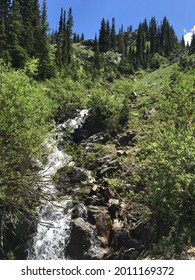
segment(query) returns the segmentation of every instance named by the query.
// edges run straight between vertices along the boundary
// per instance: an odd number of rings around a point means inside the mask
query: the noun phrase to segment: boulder
[[[86,181],[88,178],[88,176],[85,171],[80,168],[73,167],[69,167],[65,166],[57,171],[56,175],[54,176],[54,180],[56,185],[58,189],[60,189],[67,185],[72,185]]]
[[[91,259],[94,257],[90,254],[90,250],[93,245],[94,247],[94,240],[96,236],[95,228],[96,227],[85,221],[81,218],[76,218],[78,219],[73,219],[71,222],[71,233],[69,242],[66,248],[66,253],[70,258],[83,260],[81,259]]]
[[[99,206],[94,206],[90,205],[89,207],[88,205],[88,221],[92,224],[96,226],[96,230],[99,237],[100,236],[102,239],[104,244],[108,245],[109,238],[110,234],[111,226],[111,220],[109,212],[105,207]]]

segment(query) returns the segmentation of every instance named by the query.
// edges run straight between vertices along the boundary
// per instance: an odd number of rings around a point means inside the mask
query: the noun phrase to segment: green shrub
[[[116,94],[112,94],[102,89],[95,89],[97,90],[93,90],[88,103],[88,107],[90,108],[90,114],[92,121],[93,125],[98,129],[103,130],[105,129],[112,130],[120,128],[121,124],[124,124],[128,119],[129,111],[127,98],[123,95]]]
[[[150,119],[148,124],[145,128],[144,138],[140,142],[140,151],[139,155],[140,161],[140,169],[141,179],[139,183],[146,188],[143,198],[152,211],[152,218],[158,225],[158,234],[169,236],[177,249],[183,237],[184,229],[192,227],[195,225],[195,155],[195,128],[194,124],[195,116],[194,89],[195,78],[194,77],[194,71],[188,71],[188,73],[182,74],[176,71],[171,75],[169,86],[164,88],[164,92],[160,101],[158,110],[153,118]]]
[[[29,211],[32,207],[33,201],[37,202],[37,195],[33,191],[32,187],[34,187],[38,179],[32,171],[32,165],[34,160],[40,156],[41,152],[41,144],[47,135],[48,127],[46,124],[46,120],[50,113],[50,104],[43,91],[36,87],[30,82],[28,77],[21,71],[8,70],[3,67],[2,66],[0,74],[0,148],[0,203],[2,208],[4,207],[13,214],[16,211],[20,212],[25,211]]]

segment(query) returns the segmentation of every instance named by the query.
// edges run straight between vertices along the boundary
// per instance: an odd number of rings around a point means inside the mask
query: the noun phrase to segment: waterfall
[[[36,235],[34,236],[32,248],[29,251],[28,260],[54,260],[65,259],[65,249],[70,236],[70,227],[72,207],[72,198],[67,196],[61,197],[59,201],[56,197],[57,191],[53,182],[53,177],[59,169],[67,165],[71,166],[75,165],[71,157],[59,150],[58,145],[60,139],[63,135],[65,129],[69,129],[70,133],[83,124],[88,114],[88,110],[82,110],[75,119],[69,120],[64,123],[57,126],[55,130],[55,139],[52,137],[46,140],[44,144],[48,151],[47,162],[40,172],[43,184],[42,191],[53,195],[54,199],[53,201],[44,202],[38,209],[39,221]],[[89,180],[93,180],[90,175],[90,173],[85,173],[89,175]]]

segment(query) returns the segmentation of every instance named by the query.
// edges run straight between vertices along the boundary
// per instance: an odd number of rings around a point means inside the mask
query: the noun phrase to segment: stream
[[[59,169],[65,166],[74,166],[71,156],[64,153],[58,148],[60,142],[67,128],[71,134],[75,129],[82,126],[88,114],[88,110],[80,110],[76,118],[69,120],[55,127],[54,136],[48,139],[44,143],[48,151],[47,162],[41,169],[40,173],[43,183],[42,192],[46,194],[51,194],[54,198],[52,201],[44,202],[38,209],[39,222],[37,228],[37,232],[33,239],[33,244],[28,253],[28,260],[61,260],[65,259],[65,249],[69,240],[71,231],[70,227],[72,208],[72,198],[68,196],[57,198],[57,191],[53,182],[53,177]],[[90,173],[90,172],[85,171],[88,177],[88,181],[94,181]]]

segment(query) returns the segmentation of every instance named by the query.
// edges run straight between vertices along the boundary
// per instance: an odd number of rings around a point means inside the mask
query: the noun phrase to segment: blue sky
[[[195,0],[159,0],[161,1],[153,0],[47,0],[48,16],[48,20],[51,28],[56,29],[58,25],[61,6],[67,11],[71,5],[73,10],[74,24],[74,31],[80,34],[83,32],[86,39],[94,38],[95,33],[99,34],[100,23],[102,18],[108,19],[111,21],[112,17],[115,17],[117,30],[123,24],[125,29],[132,24],[134,30],[137,28],[139,23],[145,18],[149,19],[154,15],[158,21],[162,20],[165,15],[174,28],[179,39],[185,34],[184,29],[188,32],[195,26]]]

